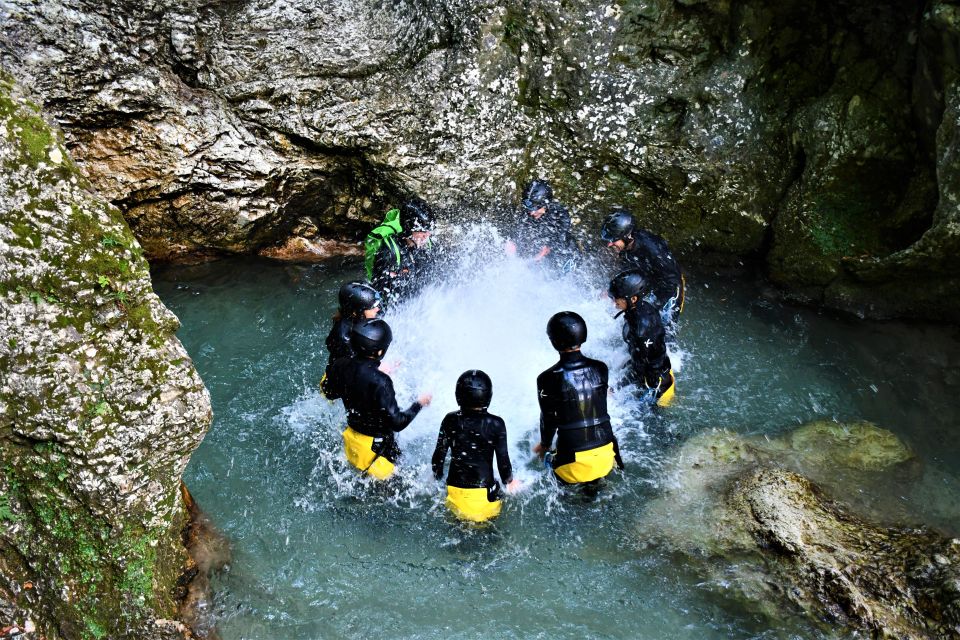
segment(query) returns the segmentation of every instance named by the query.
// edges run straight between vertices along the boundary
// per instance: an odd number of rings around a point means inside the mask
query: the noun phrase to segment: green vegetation
[[[103,638],[112,629],[136,623],[149,614],[148,609],[159,605],[154,589],[157,544],[167,532],[147,529],[132,518],[122,529],[112,527],[104,519],[89,511],[73,493],[68,459],[56,442],[35,443],[29,453],[22,452],[4,468],[5,475],[19,479],[15,486],[17,502],[31,505],[23,517],[11,512],[7,494],[0,494],[0,520],[16,520],[24,525],[24,537],[19,542],[33,559],[37,576],[50,581],[49,586],[59,591],[65,587],[72,596],[61,604],[61,615],[84,622],[85,638]]]
[[[11,510],[9,498],[6,494],[0,494],[0,521],[16,522],[20,518]]]

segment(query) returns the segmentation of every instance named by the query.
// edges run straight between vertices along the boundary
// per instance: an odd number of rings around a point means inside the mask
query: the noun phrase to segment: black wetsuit
[[[330,368],[324,388],[325,395],[331,399],[342,398],[347,414],[348,426],[357,432],[375,438],[375,452],[395,463],[400,453],[394,434],[404,429],[416,416],[422,408],[418,401],[413,402],[407,410],[401,410],[397,403],[391,378],[378,369],[380,361],[370,358],[351,357],[337,359]]]
[[[432,239],[422,248],[408,246],[406,240],[392,236],[383,242],[375,255],[372,285],[384,296],[384,302],[389,299],[395,301],[400,298],[416,293],[429,276],[429,271],[433,259],[438,251]]]
[[[538,394],[541,411],[540,444],[546,448],[550,447],[555,435],[557,439],[556,455],[553,460],[554,468],[574,461],[576,452],[585,451],[613,443],[617,466],[623,468],[617,441],[614,436],[607,411],[608,369],[606,363],[586,357],[580,351],[560,352],[560,360],[549,369],[540,374],[537,379]]]
[[[671,365],[665,342],[666,334],[660,314],[652,305],[640,299],[635,306],[626,311],[622,335],[629,349],[631,360],[631,370],[626,382],[645,388],[658,389],[658,398],[670,385],[672,380],[670,375]]]
[[[545,257],[551,263],[559,267],[576,253],[576,245],[572,232],[571,216],[565,206],[555,202],[547,204],[545,213],[538,219],[522,211],[517,228],[517,254],[523,258],[532,258],[537,256],[544,247],[550,247],[550,253]]]
[[[672,254],[665,240],[660,236],[642,229],[635,229],[632,234],[634,240],[632,247],[621,252],[620,255],[627,268],[636,268],[641,269],[651,286],[656,301],[655,306],[661,311],[672,298],[676,299],[672,313],[672,321],[676,321],[682,301],[683,291],[683,281],[680,266]]]
[[[327,369],[337,359],[345,357],[350,357],[354,355],[353,351],[350,345],[350,334],[352,330],[359,318],[339,316],[335,320],[326,338],[325,343],[328,353],[328,362]]]
[[[443,419],[432,461],[433,473],[438,480],[442,478],[445,458],[448,449],[453,450],[446,485],[463,488],[496,488],[497,484],[493,474],[493,458],[495,453],[501,482],[508,484],[512,479],[512,469],[508,451],[506,428],[502,419],[483,410],[462,410],[448,413]]]

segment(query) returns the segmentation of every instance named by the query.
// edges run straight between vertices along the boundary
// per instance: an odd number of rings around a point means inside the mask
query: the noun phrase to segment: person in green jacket
[[[367,236],[365,268],[368,280],[384,297],[385,301],[412,294],[422,285],[427,267],[436,252],[435,242],[431,239],[435,215],[426,202],[417,198],[404,203],[400,208],[388,211],[382,224],[373,229]]]

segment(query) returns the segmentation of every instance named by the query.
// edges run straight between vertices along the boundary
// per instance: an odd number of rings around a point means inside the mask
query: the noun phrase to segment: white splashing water
[[[456,230],[459,241],[440,282],[428,285],[416,296],[390,307],[385,317],[395,336],[384,362],[395,367],[391,374],[401,408],[423,393],[433,393],[433,402],[397,437],[404,454],[398,469],[407,482],[395,500],[409,501],[436,488],[430,472],[430,458],[443,416],[457,408],[454,396],[455,381],[467,369],[483,369],[493,380],[493,399],[489,411],[504,418],[507,426],[510,454],[516,474],[527,487],[545,487],[540,463],[531,464],[531,448],[539,439],[539,410],[536,387],[536,376],[559,358],[546,336],[546,323],[553,314],[565,310],[578,312],[587,322],[589,335],[582,352],[609,365],[612,382],[618,378],[628,358],[615,308],[605,293],[606,277],[589,264],[561,275],[539,263],[504,254],[503,241],[491,227],[477,225]],[[341,403],[328,403],[316,392],[289,407],[283,419],[292,430],[304,433],[319,422],[329,427],[314,437],[319,461],[314,473],[316,485],[324,485],[338,496],[363,494],[370,482],[345,465],[338,435],[345,422]],[[642,431],[645,409],[628,389],[610,396],[608,403],[615,434],[627,429]],[[628,460],[635,456],[624,452]]]

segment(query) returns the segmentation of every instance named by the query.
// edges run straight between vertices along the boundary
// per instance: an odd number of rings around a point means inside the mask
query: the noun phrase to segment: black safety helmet
[[[434,216],[433,211],[425,201],[419,198],[414,198],[404,203],[401,207],[401,225],[405,234],[416,232],[432,232]]]
[[[612,212],[608,215],[603,224],[600,235],[604,241],[610,243],[628,238],[634,229],[634,219],[630,212],[621,208]]]
[[[483,371],[474,369],[467,371],[460,375],[456,383],[455,394],[456,401],[461,408],[468,409],[477,409],[489,407],[492,396],[492,382],[489,376]]]
[[[642,296],[647,283],[642,271],[638,269],[630,269],[619,273],[611,280],[608,291],[610,296],[615,299],[620,298],[627,299],[629,303],[631,297],[636,296]]]
[[[587,325],[583,318],[577,313],[570,311],[562,311],[552,316],[547,325],[547,334],[553,347],[559,351],[567,350],[579,346],[587,340]]]
[[[392,332],[388,324],[383,319],[373,319],[356,324],[353,328],[350,335],[350,344],[356,354],[361,357],[368,357],[379,358],[385,353],[392,341]]]
[[[379,292],[373,287],[367,283],[356,281],[345,283],[340,289],[338,297],[341,311],[350,316],[360,316],[364,311],[380,306],[382,298]]]
[[[522,195],[522,207],[528,213],[532,212],[552,202],[553,198],[553,190],[545,180],[535,179],[528,184],[525,188]]]

